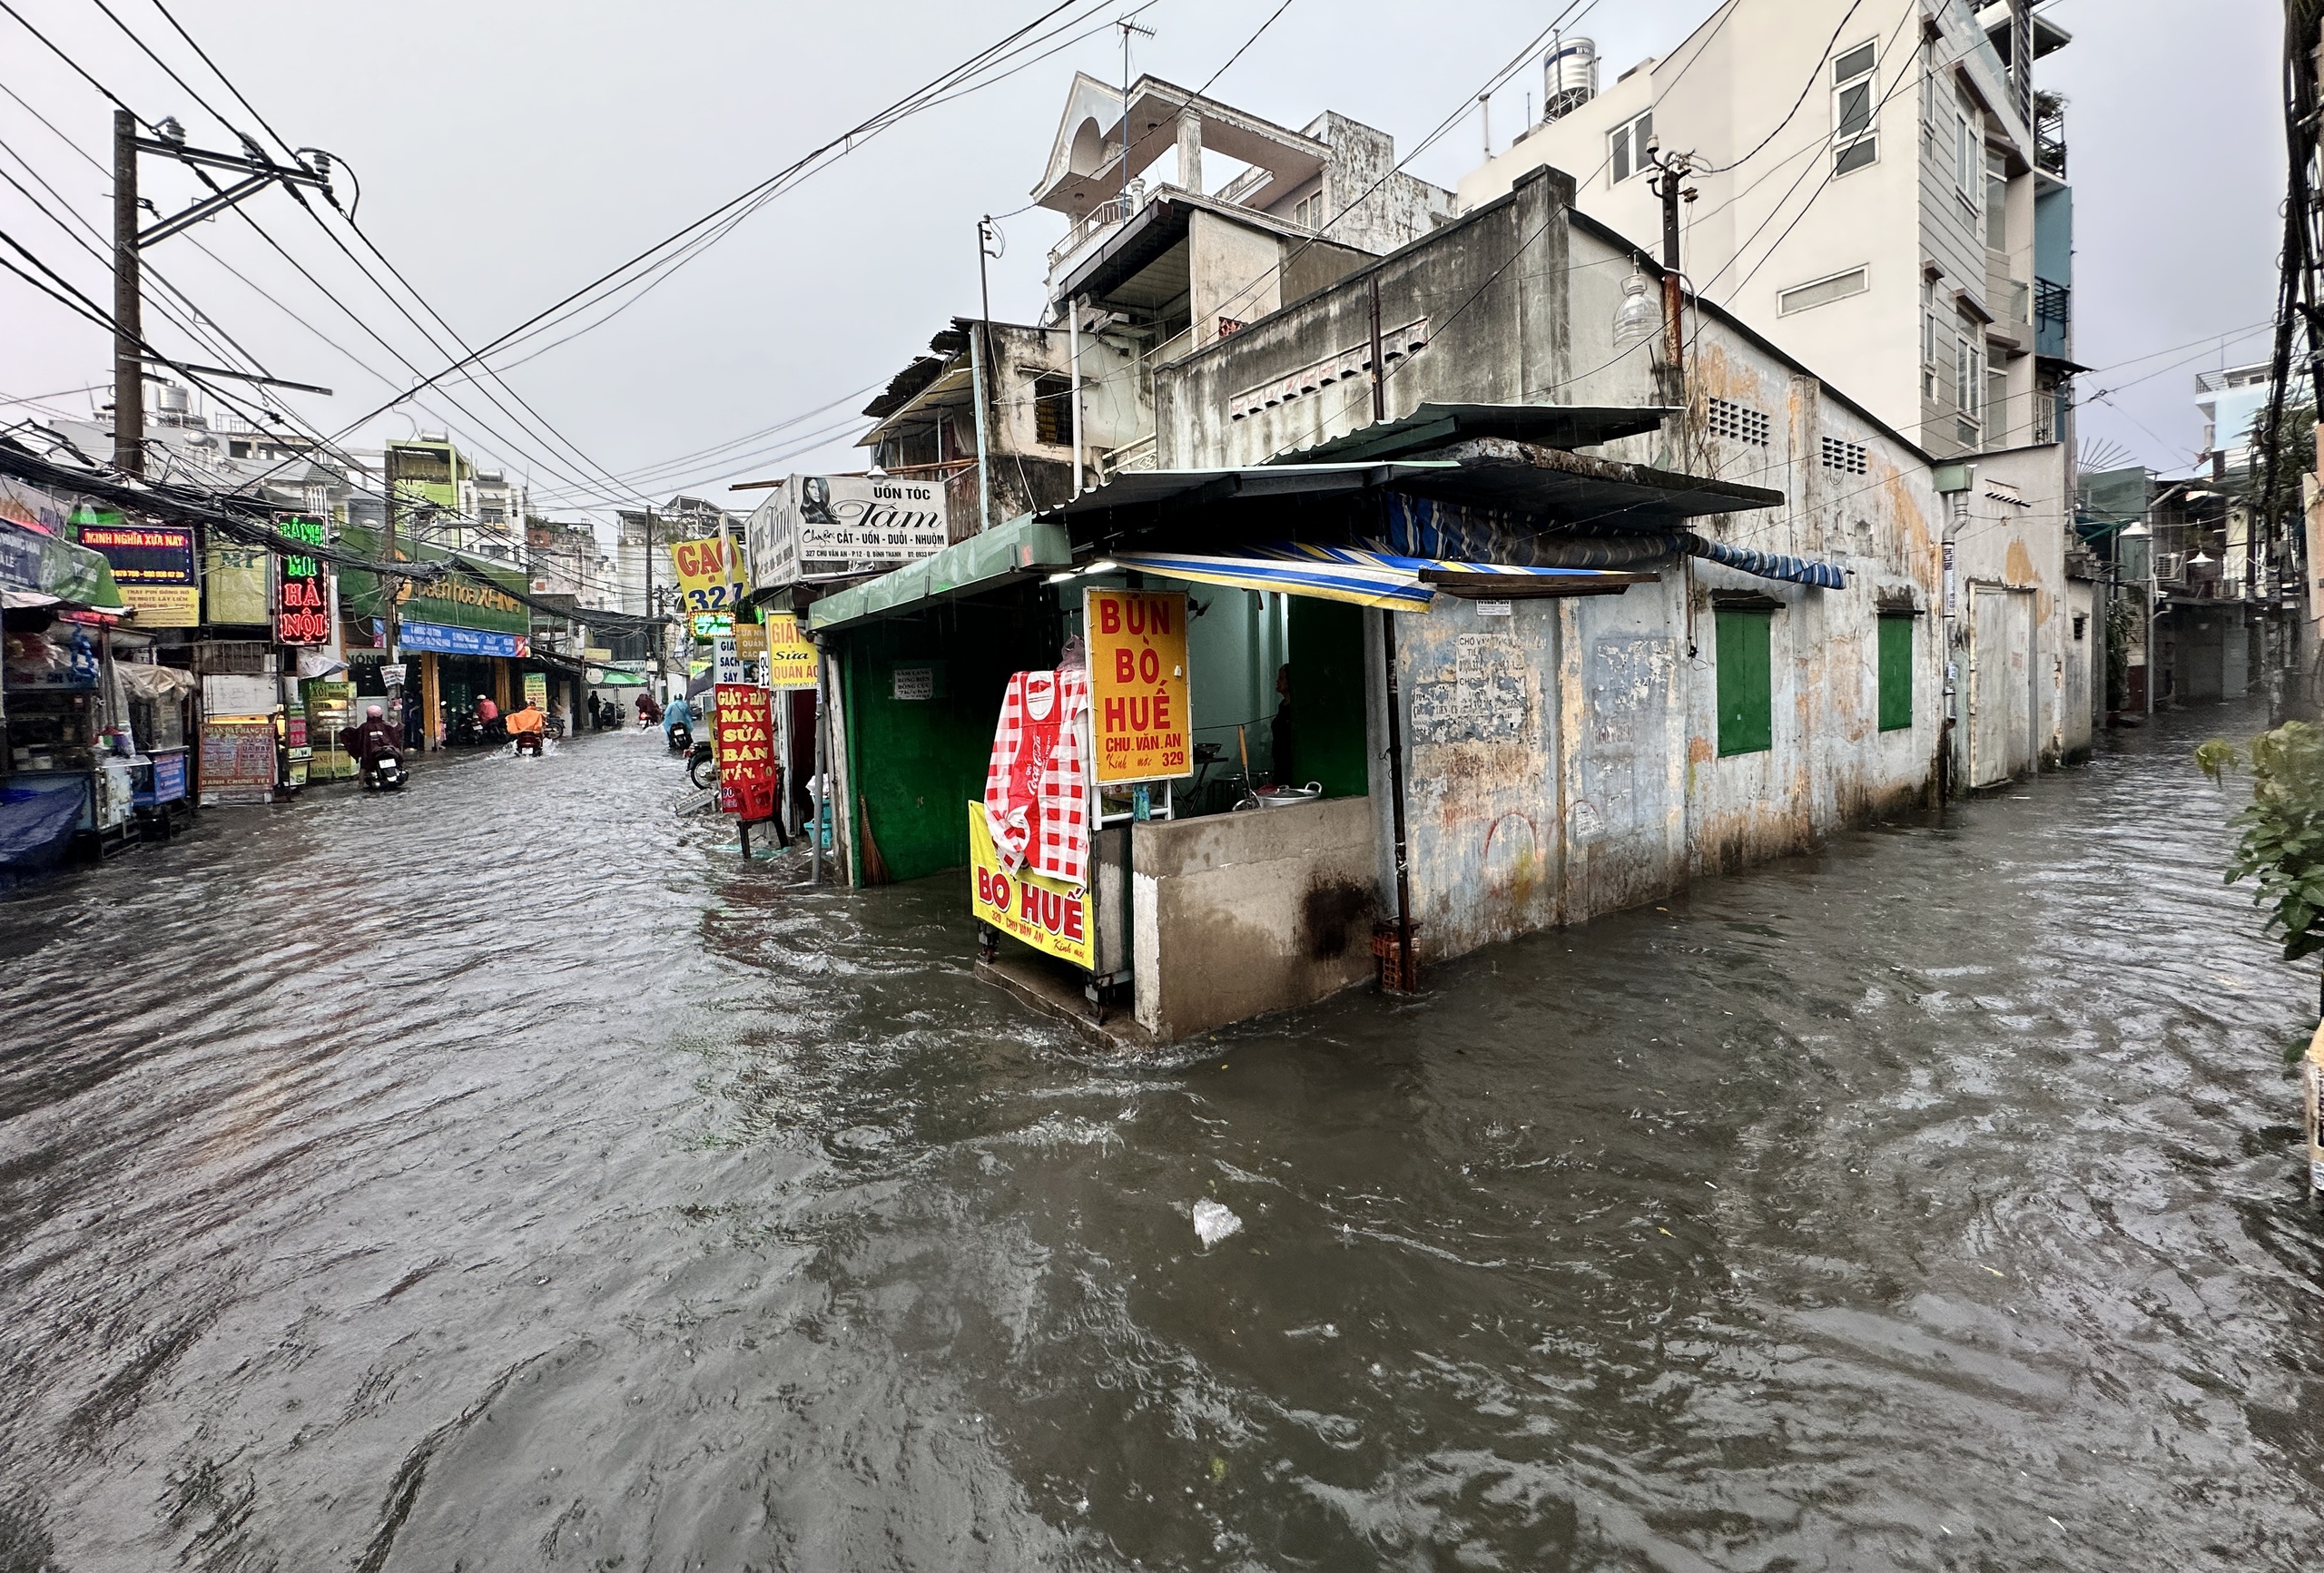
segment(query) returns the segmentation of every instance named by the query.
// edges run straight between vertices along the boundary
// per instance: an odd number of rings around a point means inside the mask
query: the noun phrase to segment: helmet
[[[383,717],[383,708],[376,703],[368,707],[367,716],[371,719],[379,719]]]

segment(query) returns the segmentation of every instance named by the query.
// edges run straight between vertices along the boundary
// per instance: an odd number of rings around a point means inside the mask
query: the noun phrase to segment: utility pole
[[[648,686],[651,693],[655,679],[661,675],[665,642],[662,626],[657,621],[652,621],[655,614],[652,553],[654,548],[654,516],[650,505],[645,513],[645,556],[644,560],[645,605],[652,642],[649,659]],[[655,694],[656,703],[662,703],[663,695]]]
[[[1082,411],[1080,355],[1080,327],[1083,300],[1077,296],[1068,305],[1070,384],[1070,435],[1073,447],[1073,496],[1079,496],[1084,489],[1084,459],[1082,441]]]
[[[125,474],[143,475],[143,366],[146,357],[142,328],[141,253],[144,249],[231,207],[271,184],[311,186],[330,198],[329,156],[310,149],[315,163],[277,164],[250,144],[242,153],[223,153],[189,147],[173,118],[162,120],[156,139],[138,136],[136,117],[118,108],[113,113],[114,324],[114,465]],[[193,168],[211,192],[175,214],[141,230],[137,160],[142,152],[169,157]],[[205,172],[221,168],[246,177],[222,188]]]
[[[1665,353],[1675,384],[1683,388],[1683,342],[1679,205],[1682,197],[1691,202],[1697,192],[1682,186],[1689,169],[1689,155],[1682,152],[1665,156],[1657,148],[1649,153],[1659,172],[1653,186],[1661,202],[1663,216],[1663,240]]]
[[[128,110],[117,109],[113,115],[114,202],[114,465],[133,477],[143,475],[143,431],[142,308],[138,229],[138,142],[135,118]]]
[[[990,354],[986,343],[990,316],[987,259],[997,254],[990,249],[997,231],[989,213],[980,220],[979,256],[981,315],[971,342],[978,454],[980,532],[989,531],[992,526],[987,405]]]
[[[1379,282],[1376,268],[1369,280],[1369,320],[1373,416],[1375,424],[1385,420],[1384,376]]]
[[[1114,24],[1122,31],[1123,54],[1123,74],[1121,142],[1121,221],[1126,223],[1130,216],[1128,198],[1130,137],[1130,49],[1133,35],[1156,36],[1154,30],[1126,17]]]

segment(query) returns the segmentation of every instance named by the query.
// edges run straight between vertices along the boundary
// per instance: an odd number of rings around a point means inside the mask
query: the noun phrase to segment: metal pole
[[[1369,280],[1369,316],[1373,415],[1375,423],[1384,421],[1384,371],[1381,322],[1381,308],[1378,275],[1375,270]]]
[[[980,221],[979,251],[981,316],[971,343],[972,367],[976,374],[976,423],[980,503],[980,533],[992,528],[990,478],[987,394],[989,356],[985,352],[985,338],[990,320],[988,261],[992,231],[991,215],[986,214]]]
[[[1073,495],[1078,496],[1084,488],[1083,430],[1081,403],[1080,333],[1081,299],[1076,298],[1069,305],[1069,354],[1071,372],[1071,438],[1073,446]]]
[[[397,449],[390,444],[383,452],[384,558],[390,563],[399,559],[398,529],[398,477]],[[382,624],[384,666],[392,667],[399,662],[400,575],[389,575],[379,577],[383,601]],[[396,731],[408,747],[410,741],[407,719],[406,683],[399,681],[386,684]]]
[[[653,576],[654,516],[650,506],[645,511],[644,606],[650,631],[648,685],[649,694],[653,692],[656,679],[661,675],[665,642],[662,626],[652,620],[655,614]],[[656,703],[665,702],[665,694],[655,694]]]
[[[1394,629],[1395,612],[1381,611],[1385,673],[1388,746],[1392,780],[1392,816],[1396,894],[1397,948],[1394,992],[1410,993],[1416,985],[1416,970],[1413,951],[1404,773],[1401,729],[1401,701]]]
[[[812,815],[809,827],[811,844],[811,886],[820,886],[823,870],[822,825],[824,815],[824,800],[828,794],[824,684],[828,678],[828,660],[825,647],[818,640],[814,719],[814,774],[810,793]]]
[[[139,223],[136,120],[128,110],[116,110],[113,116],[114,182],[114,464],[123,472],[140,477],[144,474],[141,281],[137,235]]]
[[[1675,155],[1660,164],[1661,172],[1657,186],[1663,211],[1663,245],[1666,359],[1675,376],[1683,370],[1682,296],[1680,247],[1679,203],[1686,161],[1682,155]]]

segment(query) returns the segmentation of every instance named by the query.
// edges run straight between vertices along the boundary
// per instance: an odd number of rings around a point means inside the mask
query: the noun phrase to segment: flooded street
[[[969,977],[974,939],[955,880],[855,894],[796,890],[793,864],[742,863],[723,824],[671,817],[681,773],[649,737],[586,737],[550,760],[435,762],[398,799],[322,793],[289,811],[211,811],[198,838],[0,900],[12,1040],[0,1058],[0,1568],[1418,1569],[2285,1568],[2307,1566],[2324,1508],[2320,1225],[2303,1210],[2295,1087],[2280,1063],[2316,991],[2260,938],[2247,892],[2221,887],[2226,801],[2186,762],[2191,742],[2261,718],[2212,711],[1929,826],[1877,829],[1667,903],[1433,968],[1426,999],[1394,1007],[1364,991],[1222,1036],[1171,1066],[1124,1068]],[[1231,1208],[1242,1229],[1206,1249],[1189,1216],[1199,1200]]]

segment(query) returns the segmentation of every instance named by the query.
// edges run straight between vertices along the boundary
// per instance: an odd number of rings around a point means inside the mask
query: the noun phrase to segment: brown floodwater
[[[794,888],[795,864],[741,862],[718,825],[674,816],[679,771],[647,737],[587,737],[541,762],[489,757],[426,767],[407,795],[208,813],[199,835],[0,901],[0,1569],[2290,1569],[2311,1565],[2324,1513],[2324,1233],[2307,1209],[2285,1044],[2310,1023],[2314,975],[2277,961],[2242,891],[2221,885],[2228,800],[2185,762],[2192,740],[2258,718],[2217,712],[2134,736],[2087,766],[1597,922],[1433,968],[1417,1003],[1357,993],[1205,1041],[1167,1065],[1121,1066],[972,980],[965,894],[952,879],[859,894]],[[1206,1248],[1191,1219],[1201,1201],[1230,1208],[1241,1229]]]

